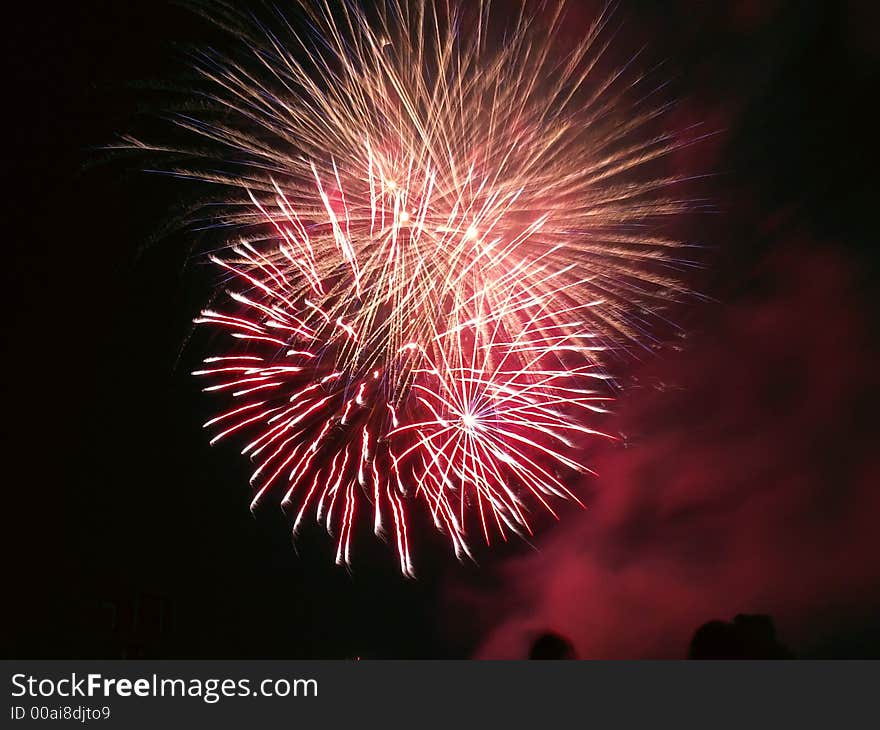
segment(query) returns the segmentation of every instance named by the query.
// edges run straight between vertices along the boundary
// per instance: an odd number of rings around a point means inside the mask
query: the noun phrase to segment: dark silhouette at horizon
[[[773,619],[767,615],[755,615],[737,614],[731,622],[716,620],[707,622],[698,628],[691,641],[688,654],[688,659],[763,659],[774,660],[795,658],[792,652],[778,640]]]
[[[577,658],[573,646],[569,640],[553,632],[546,632],[538,636],[530,648],[529,657],[530,660],[571,660]]]

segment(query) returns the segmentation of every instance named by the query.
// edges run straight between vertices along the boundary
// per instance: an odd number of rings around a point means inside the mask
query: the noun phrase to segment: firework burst
[[[673,242],[645,232],[645,222],[681,211],[683,204],[667,195],[674,178],[633,179],[634,173],[676,147],[670,135],[646,133],[663,110],[625,104],[638,78],[597,71],[607,46],[603,14],[573,49],[552,42],[564,22],[564,4],[516,14],[498,37],[488,3],[384,1],[372,17],[353,3],[303,4],[305,36],[277,16],[278,33],[221,5],[211,5],[211,19],[235,32],[244,52],[235,58],[198,55],[202,106],[173,120],[199,143],[163,148],[128,139],[125,145],[174,154],[176,175],[214,184],[221,193],[205,210],[208,224],[232,230],[230,249],[211,258],[224,272],[225,302],[203,312],[197,321],[227,331],[229,345],[195,374],[212,379],[206,389],[225,399],[226,408],[208,422],[216,440],[239,436],[253,465],[254,504],[275,493],[293,514],[294,532],[309,514],[336,536],[336,562],[349,563],[354,522],[369,513],[376,533],[392,536],[404,575],[413,573],[407,513],[421,504],[460,556],[470,555],[470,537],[529,533],[533,508],[554,512],[554,500],[574,499],[567,475],[588,470],[581,462],[584,442],[599,434],[590,427],[592,413],[603,411],[605,374],[598,352],[642,338],[661,303],[680,290],[671,275]]]

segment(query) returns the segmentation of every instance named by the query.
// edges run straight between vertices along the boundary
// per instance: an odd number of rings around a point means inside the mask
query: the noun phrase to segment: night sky
[[[681,331],[664,347],[618,366],[623,391],[605,426],[627,438],[595,455],[598,477],[583,484],[589,510],[569,509],[534,541],[476,553],[481,567],[458,564],[436,536],[416,541],[418,581],[401,580],[389,546],[359,539],[351,572],[333,565],[331,542],[320,530],[306,530],[293,548],[287,520],[272,506],[249,513],[248,468],[233,446],[210,448],[201,425],[212,407],[190,375],[205,345],[190,323],[209,294],[213,272],[199,263],[199,237],[172,225],[191,191],[186,185],[142,172],[143,160],[113,158],[97,148],[161,114],[167,93],[150,82],[179,80],[186,72],[186,46],[223,43],[217,32],[185,8],[161,2],[22,3],[6,23],[4,298],[4,512],[11,522],[4,606],[4,656],[26,658],[337,658],[524,657],[536,632],[558,630],[587,658],[683,657],[698,625],[742,613],[770,613],[782,638],[797,656],[880,657],[880,470],[878,412],[876,114],[880,14],[870,2],[622,2],[620,42],[645,52],[679,102],[673,113],[682,127],[700,122],[709,138],[677,153],[671,164],[696,176],[685,192],[711,202],[683,218],[675,233],[696,245],[701,265],[686,280],[704,296],[674,314]],[[583,3],[585,25],[594,4]]]

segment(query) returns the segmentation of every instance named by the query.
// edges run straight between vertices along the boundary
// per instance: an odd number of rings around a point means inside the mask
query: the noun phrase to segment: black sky
[[[179,78],[185,69],[184,45],[218,42],[216,33],[186,9],[161,2],[19,3],[6,25],[4,246],[4,478],[7,518],[11,520],[4,630],[8,657],[454,657],[471,655],[494,617],[475,625],[447,611],[450,586],[494,581],[491,568],[505,556],[486,555],[487,570],[459,566],[438,547],[426,545],[420,581],[403,582],[386,547],[362,541],[352,574],[331,564],[329,545],[319,532],[306,532],[294,552],[286,523],[273,509],[249,514],[246,470],[233,449],[209,449],[201,424],[208,408],[189,374],[200,353],[189,341],[192,321],[212,281],[192,256],[193,237],[161,226],[185,198],[182,187],[107,158],[97,148],[161,109],[163,94],[135,82]],[[706,269],[692,282],[719,301],[682,313],[682,324],[697,331],[718,320],[718,311],[762,285],[753,272],[777,247],[801,240],[832,251],[852,271],[853,302],[871,335],[865,360],[876,357],[876,308],[876,116],[871,114],[879,65],[877,13],[868,2],[622,2],[623,41],[649,44],[681,103],[681,122],[701,120],[718,134],[680,163],[714,175],[698,191],[712,199],[716,212],[689,218],[682,233],[706,246]],[[827,637],[826,654],[880,654],[875,621]],[[828,431],[837,444],[860,438],[858,420]]]

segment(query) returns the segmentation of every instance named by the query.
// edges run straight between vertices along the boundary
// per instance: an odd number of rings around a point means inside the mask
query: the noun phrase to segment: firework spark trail
[[[646,132],[664,109],[632,107],[626,100],[638,82],[621,71],[598,74],[608,16],[601,15],[574,49],[559,48],[551,41],[564,22],[564,2],[529,15],[524,9],[507,25],[503,43],[494,38],[489,3],[383,1],[372,19],[357,5],[317,1],[302,5],[312,32],[303,37],[279,15],[277,33],[221,4],[210,5],[211,20],[235,32],[246,53],[234,59],[204,54],[197,59],[206,109],[173,120],[200,144],[164,148],[128,139],[125,145],[192,158],[192,167],[176,166],[172,174],[214,184],[222,192],[207,221],[234,229],[237,239],[213,261],[226,272],[228,310],[206,309],[196,322],[227,330],[234,344],[197,372],[229,407],[205,425],[217,430],[212,440],[244,437],[243,453],[254,461],[254,506],[276,489],[295,510],[294,532],[310,512],[337,538],[336,562],[349,563],[354,523],[369,511],[376,534],[391,532],[404,575],[413,573],[406,514],[421,503],[460,557],[470,555],[469,538],[476,531],[486,540],[531,532],[530,512],[535,505],[554,513],[552,499],[576,499],[564,475],[587,470],[580,462],[584,441],[600,434],[587,425],[603,408],[601,350],[638,339],[664,302],[681,290],[670,272],[674,242],[645,232],[645,223],[684,209],[668,192],[676,178],[640,178],[634,174],[678,145],[671,135]]]
[[[349,314],[347,301],[331,298],[328,303],[315,303],[302,294],[297,305],[290,298],[290,287],[269,258],[251,248],[235,250],[241,258],[235,263],[217,259],[248,293],[232,288],[228,292],[235,314],[206,309],[196,322],[226,329],[234,340],[248,342],[247,355],[233,353],[206,358],[206,367],[193,373],[220,381],[204,389],[246,401],[204,424],[220,430],[211,442],[246,432],[257,434],[242,448],[257,464],[250,481],[257,486],[253,508],[274,485],[284,490],[283,504],[298,502],[295,530],[309,509],[337,538],[337,562],[349,562],[353,515],[361,499],[372,503],[374,531],[380,535],[390,518],[403,573],[412,574],[403,500],[419,500],[426,504],[437,527],[449,536],[457,556],[471,555],[467,542],[467,512],[475,504],[485,539],[490,542],[489,516],[503,538],[507,531],[531,531],[520,491],[527,491],[552,513],[547,497],[575,498],[551,469],[586,470],[566,453],[576,451],[576,437],[598,433],[580,422],[584,411],[601,412],[605,396],[584,384],[603,377],[589,353],[594,349],[577,318],[561,324],[558,312],[521,287],[481,279],[483,288],[464,297],[441,322],[458,324],[441,332],[429,328],[423,342],[409,342],[378,367],[372,350],[350,349],[376,321],[364,309],[354,325],[345,324],[339,310]],[[578,366],[565,366],[561,354],[573,352],[586,355]],[[401,390],[386,373],[407,372],[409,386]],[[570,318],[589,305],[566,312]],[[344,274],[353,281],[355,267]]]
[[[356,5],[308,3],[303,8],[314,30],[305,38],[280,20],[278,34],[212,2],[208,17],[237,33],[247,51],[235,60],[204,53],[195,59],[205,87],[197,92],[214,112],[175,116],[175,123],[195,136],[193,146],[174,150],[193,159],[193,167],[176,167],[175,174],[223,186],[224,222],[257,238],[277,235],[256,230],[265,218],[252,201],[254,196],[272,206],[281,184],[287,208],[304,221],[324,221],[325,231],[312,239],[316,261],[336,264],[335,249],[351,247],[362,262],[384,231],[396,273],[388,282],[415,280],[415,287],[456,270],[456,258],[470,254],[464,237],[510,238],[540,218],[544,223],[530,241],[536,256],[545,255],[560,267],[576,262],[583,293],[608,304],[593,316],[594,327],[606,338],[644,336],[639,318],[679,288],[667,265],[674,242],[645,232],[644,221],[680,212],[685,205],[668,194],[674,177],[636,180],[631,174],[680,145],[672,135],[648,131],[665,107],[634,108],[628,97],[642,77],[618,70],[599,76],[598,65],[607,51],[607,15],[600,16],[575,48],[563,48],[551,41],[564,23],[564,4],[538,7],[531,15],[523,10],[507,27],[503,44],[491,41],[489,3],[385,1],[372,21]],[[405,251],[400,251],[400,223],[414,232]],[[212,145],[216,158],[205,166],[206,142]],[[415,272],[407,251],[419,257],[421,268]],[[219,222],[215,206],[210,209],[211,223]],[[331,222],[345,218],[345,232]],[[370,265],[377,266],[387,260],[377,255]]]

